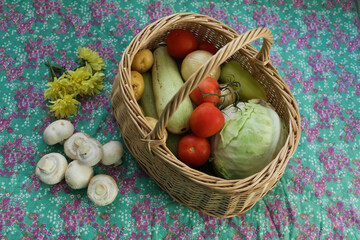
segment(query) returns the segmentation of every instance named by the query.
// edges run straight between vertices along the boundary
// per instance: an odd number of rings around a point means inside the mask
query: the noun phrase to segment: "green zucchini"
[[[144,115],[150,117],[157,119],[158,119],[158,116],[156,110],[154,92],[153,94],[153,89],[151,76],[151,72],[149,71],[142,74],[144,81],[144,92],[142,97],[138,102],[139,104],[142,108],[144,112]]]
[[[184,83],[182,79],[181,75],[176,62],[168,53],[166,47],[160,46],[153,52],[154,58],[154,63],[152,69],[152,80],[153,88],[155,99],[155,103],[158,116],[163,112],[167,104],[178,91]],[[176,111],[172,116],[168,122],[166,127],[169,132],[176,134],[180,134],[189,131],[189,120],[192,113],[193,109],[192,103],[189,97],[187,97],[180,105]]]
[[[166,141],[166,144],[169,150],[177,157],[178,157],[177,146],[178,148],[178,143],[181,139],[181,138],[185,136],[187,134],[176,134],[168,133],[168,137]]]
[[[265,91],[261,84],[254,79],[254,77],[237,62],[233,60],[224,65],[221,70],[219,81],[225,83],[237,82],[241,84],[237,86],[232,86],[236,91],[240,86],[241,90],[237,93],[242,101],[247,101],[251,99],[261,99],[267,102],[267,96]]]

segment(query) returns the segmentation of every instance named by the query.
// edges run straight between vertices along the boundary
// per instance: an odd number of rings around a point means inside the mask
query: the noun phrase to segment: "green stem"
[[[200,87],[198,87],[199,90],[202,95],[197,101],[199,101],[203,98],[207,96],[209,96],[214,95],[225,99],[225,97],[229,95],[234,94],[236,95],[236,99],[234,103],[238,102],[239,101],[239,97],[238,92],[242,91],[241,90],[241,86],[239,82],[235,81],[227,83],[225,83],[225,86],[220,88],[220,90],[226,89],[230,90],[229,92],[224,94],[210,93],[207,94],[203,93]],[[230,86],[239,87],[235,90],[231,91],[229,87],[227,86]],[[223,105],[219,106],[220,107]]]
[[[52,67],[54,71],[55,72],[61,74],[66,71],[65,68],[62,67],[57,65],[52,65]]]
[[[58,65],[53,65],[48,61],[44,63],[46,64],[45,65],[49,68],[50,72],[51,81],[52,80],[56,77],[59,76],[61,76],[66,70],[66,69]]]
[[[220,90],[224,89],[228,89],[228,86],[233,86],[231,87],[237,88],[236,92],[240,91],[241,87],[241,86],[240,82],[236,81],[231,81],[227,83],[224,83],[224,86],[220,88]]]
[[[80,58],[78,61],[79,65],[78,69],[79,68],[84,67],[86,65],[85,60]]]
[[[56,76],[55,72],[52,66],[48,60],[45,64],[47,67],[48,65],[48,67],[50,71],[50,74],[52,81]]]

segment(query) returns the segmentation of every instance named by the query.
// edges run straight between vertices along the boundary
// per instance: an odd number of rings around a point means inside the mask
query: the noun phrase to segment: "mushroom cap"
[[[35,173],[38,178],[43,182],[47,184],[51,185],[59,183],[62,179],[64,179],[65,172],[68,165],[66,158],[62,155],[58,153],[50,153],[45,155],[38,161],[38,162],[35,169]]]
[[[99,141],[95,140],[97,139],[90,138],[83,142],[82,144],[76,151],[76,157],[78,161],[82,164],[90,166],[93,166],[99,163],[103,156],[103,150],[102,146]]]
[[[114,164],[119,165],[122,163],[121,157],[122,158],[124,154],[124,148],[122,144],[118,141],[109,141],[109,142],[103,145],[103,156],[101,160],[102,164],[106,165],[110,165]]]
[[[73,124],[69,121],[67,120],[61,119],[53,122],[45,129],[43,134],[44,140],[48,145],[53,145],[57,143],[59,143],[70,137],[73,133],[74,132],[74,128]]]
[[[68,166],[65,172],[65,180],[68,185],[73,189],[80,189],[85,188],[88,186],[90,179],[94,176],[94,172],[92,167],[81,164],[78,160],[73,160]]]
[[[77,158],[76,154],[77,150],[81,144],[91,138],[89,135],[81,132],[76,132],[78,133],[75,133],[65,141],[64,146],[64,151],[66,155],[67,156],[71,159],[74,160],[78,159]]]
[[[99,206],[104,206],[109,204],[113,202],[116,197],[118,193],[118,187],[115,181],[111,176],[104,174],[100,174],[91,178],[89,185],[88,184],[87,194],[90,200]]]

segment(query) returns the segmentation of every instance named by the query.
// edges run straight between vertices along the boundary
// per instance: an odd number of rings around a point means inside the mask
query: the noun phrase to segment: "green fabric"
[[[58,0],[8,1],[0,0],[0,181],[0,239],[240,239],[360,239],[360,159],[359,155],[360,117],[360,61],[360,23],[355,0],[336,1],[332,0],[314,1],[292,0],[192,1],[107,1],[101,0],[79,1]],[[301,140],[278,185],[244,215],[227,219],[220,219],[197,212],[175,201],[141,170],[127,149],[123,158],[123,164],[117,167],[97,165],[94,169],[95,174],[104,173],[113,176],[119,186],[119,193],[114,203],[104,207],[97,207],[87,198],[86,190],[71,190],[64,181],[51,187],[41,183],[34,173],[35,165],[42,156],[51,152],[63,153],[62,145],[48,146],[43,140],[44,129],[55,119],[50,113],[43,95],[49,75],[45,61],[70,69],[77,66],[77,46],[89,47],[100,54],[106,64],[104,88],[98,96],[79,98],[80,104],[78,113],[70,118],[77,131],[85,132],[104,144],[111,140],[123,141],[112,113],[109,94],[124,50],[136,34],[146,25],[162,17],[173,13],[190,11],[209,15],[223,22],[240,33],[261,26],[266,26],[273,31],[274,43],[270,52],[272,62],[291,90],[299,105],[302,124]],[[253,45],[259,48],[262,41],[256,41]]]

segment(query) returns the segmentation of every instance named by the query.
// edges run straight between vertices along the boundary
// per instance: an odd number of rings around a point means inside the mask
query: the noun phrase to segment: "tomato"
[[[190,127],[193,133],[198,136],[206,138],[216,134],[224,126],[225,119],[221,111],[212,103],[208,102],[204,102],[195,108],[190,118]]]
[[[189,134],[187,135],[186,135],[182,138],[181,139],[178,144],[178,155],[180,160],[186,164],[191,167],[197,167],[201,166],[206,163],[210,155],[211,148],[208,139],[197,136],[193,134]]]
[[[198,50],[205,50],[213,54],[215,54],[217,51],[216,47],[212,44],[208,42],[204,41],[203,41],[199,43],[198,46]]]
[[[198,45],[197,39],[196,39],[195,35],[188,31],[179,29],[175,29],[177,30],[172,30],[168,35],[166,41],[167,49],[169,54],[173,57],[178,59],[183,58],[188,54],[193,51],[197,49]]]
[[[190,95],[190,98],[195,105],[199,105],[204,102],[208,102],[217,103],[219,100],[219,96],[215,95],[207,95],[206,97],[206,94],[220,94],[221,92],[219,88],[219,84],[215,79],[210,77],[207,77],[203,80],[202,80],[198,87],[193,90]]]

